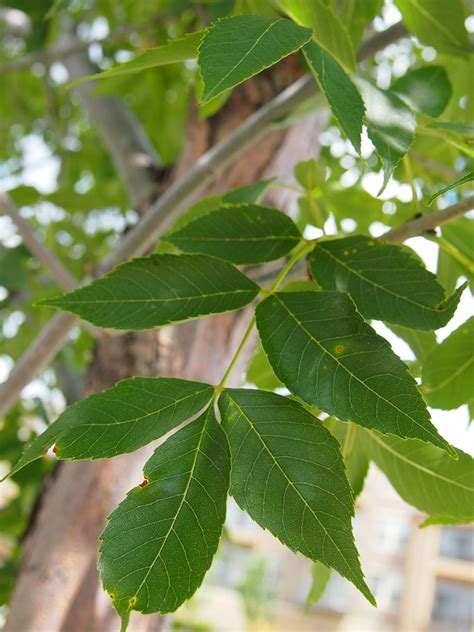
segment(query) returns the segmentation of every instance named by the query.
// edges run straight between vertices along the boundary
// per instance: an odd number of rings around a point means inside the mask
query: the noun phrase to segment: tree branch
[[[297,106],[302,104],[317,91],[317,85],[313,78],[308,75],[300,79],[250,117],[228,137],[202,156],[186,176],[168,189],[155,204],[151,205],[136,227],[129,231],[120,244],[116,251],[106,258],[101,268],[101,272],[107,271],[123,260],[144,252],[157,241],[160,233],[164,232],[179,214],[188,198],[198,193],[242,154],[244,150],[256,142],[271,129],[272,125],[281,120]],[[28,350],[16,364],[9,377],[0,387],[0,416],[4,414],[16,400],[22,388],[38,375],[54,356],[66,339],[68,332],[79,320],[69,314],[60,314],[55,316]],[[398,23],[381,33],[375,35],[362,44],[358,56],[359,62],[369,57],[379,50],[405,36],[407,32],[403,24]]]
[[[28,248],[51,273],[57,282],[65,289],[71,291],[77,288],[77,281],[56,256],[55,254],[39,241],[30,227],[27,221],[22,218],[13,202],[8,194],[0,192],[0,211],[3,211],[13,222],[16,226],[21,236],[23,241]]]
[[[87,113],[107,148],[121,178],[125,185],[133,205],[138,212],[142,211],[145,203],[157,189],[156,174],[159,167],[159,160],[140,123],[119,98],[109,95],[94,94],[96,82],[87,82],[77,86],[73,90]],[[68,71],[70,80],[75,80],[96,72],[97,68],[89,62],[86,53],[76,53],[68,56],[63,62]],[[64,25],[57,46],[62,46],[64,41],[70,44],[78,41],[74,28],[67,15],[63,17]]]
[[[463,215],[474,208],[474,194],[463,199],[459,202],[444,209],[410,221],[398,227],[392,229],[379,238],[383,241],[395,243],[404,241],[412,237],[418,236],[443,224]]]

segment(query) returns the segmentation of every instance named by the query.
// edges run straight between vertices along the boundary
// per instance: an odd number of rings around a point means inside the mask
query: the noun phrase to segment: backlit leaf
[[[474,172],[469,172],[469,173],[446,186],[437,191],[434,195],[430,196],[429,203],[430,204],[439,197],[449,191],[459,187],[470,182],[474,181]]]
[[[295,21],[313,30],[313,38],[316,43],[321,46],[331,55],[348,71],[353,71],[355,67],[355,55],[351,40],[342,22],[324,0],[290,0],[277,0],[280,7]]]
[[[164,254],[134,259],[119,266],[109,274],[80,289],[56,298],[44,300],[41,304],[72,312],[100,327],[120,329],[142,330],[238,309],[250,303],[259,292],[258,286],[227,262],[201,255],[177,255]]]
[[[86,81],[98,79],[106,79],[136,73],[153,68],[169,64],[181,62],[191,59],[197,56],[198,47],[204,35],[204,31],[186,34],[183,38],[172,40],[163,45],[146,49],[128,61],[125,62],[99,73],[80,79],[72,83],[72,85]]]
[[[350,581],[374,604],[374,600],[364,580],[352,534],[353,499],[346,477],[338,443],[317,419],[296,402],[276,394],[248,389],[227,389],[219,400],[223,426],[229,441],[232,462],[231,493],[237,502],[254,520],[267,529],[293,551],[297,551],[336,570]]]
[[[277,293],[266,298],[257,308],[257,324],[263,346],[278,378],[295,394],[329,414],[387,434],[418,438],[449,450],[450,446],[437,432],[431,423],[429,414],[413,379],[409,374],[407,368],[393,352],[387,341],[375,333],[362,319],[349,296],[340,292],[297,292],[291,293]]]
[[[34,442],[25,452],[11,472],[13,474],[34,460],[42,457],[47,449],[54,445],[58,458],[71,460],[109,458],[125,453],[131,452],[161,437],[178,425],[200,412],[213,396],[214,390],[211,385],[171,378],[136,377],[119,382],[114,388],[90,396],[67,408]]]
[[[420,0],[394,0],[403,17],[403,20],[407,27],[423,44],[431,46],[441,51],[457,55],[469,55],[469,43],[468,34],[464,24],[465,17],[466,17],[462,0]]]
[[[323,289],[344,291],[350,294],[359,311],[365,318],[381,320],[417,329],[428,330],[443,327],[452,317],[456,309],[464,287],[460,287],[447,300],[443,289],[434,275],[425,269],[419,259],[410,253],[408,249],[399,245],[388,244],[363,236],[356,236],[347,238],[318,241],[310,257],[311,274]]]
[[[366,433],[366,444],[372,459],[385,474],[399,495],[409,504],[434,517],[448,516],[458,521],[469,522],[474,519],[474,499],[473,458],[456,448],[457,459],[450,458],[444,451],[414,439],[404,440],[393,437],[383,437],[376,433]]]
[[[434,408],[449,409],[454,409],[468,402],[473,395],[474,377],[474,317],[472,317],[462,325],[440,344],[433,348],[424,360],[422,374],[422,390],[429,405]]]
[[[130,491],[126,498],[110,516],[108,524],[101,536],[99,568],[104,589],[112,596],[114,606],[125,621],[130,610],[137,610],[145,614],[173,612],[194,593],[202,582],[217,549],[225,517],[229,475],[229,456],[226,438],[215,418],[212,405],[201,417],[176,433],[156,450],[144,467],[145,482]]]
[[[204,103],[273,65],[278,61],[301,48],[311,38],[311,30],[297,25],[291,21],[284,18],[274,18],[262,16],[249,16],[241,15],[222,19],[208,29],[199,48],[199,66],[204,86],[203,90],[202,101]]]
[[[324,594],[331,576],[331,569],[316,561],[312,568],[311,574],[312,584],[306,600],[305,607],[307,609],[315,603],[319,601]]]
[[[253,204],[222,205],[223,206],[176,231],[167,234],[164,238],[184,252],[195,253],[202,253],[218,257],[237,264],[250,264],[271,261],[282,257],[290,252],[302,239],[301,235],[292,220],[285,214],[275,209]]]
[[[413,109],[424,113],[430,116],[435,117],[439,116],[445,109],[452,95],[452,88],[447,74],[444,68],[440,66],[430,66],[411,70],[401,77],[391,86],[390,90],[396,93]]]

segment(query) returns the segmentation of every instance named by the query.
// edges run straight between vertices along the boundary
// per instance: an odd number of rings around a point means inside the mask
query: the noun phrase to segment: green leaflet
[[[430,116],[435,117],[439,116],[444,110],[448,104],[452,95],[452,87],[447,74],[444,68],[440,66],[430,66],[416,69],[408,72],[391,85],[390,91],[399,95],[412,109],[425,113]]]
[[[455,451],[457,460],[451,458],[443,451],[415,439],[403,440],[393,437],[383,437],[376,433],[367,433],[364,439],[372,459],[385,474],[397,492],[405,501],[419,510],[435,517],[448,516],[461,522],[471,522],[474,518],[473,458],[459,450]]]
[[[350,0],[342,4],[342,9],[341,20],[347,30],[353,44],[354,50],[358,48],[366,28],[381,10],[383,4],[383,0]]]
[[[444,255],[450,258],[447,261],[454,264],[453,279],[454,285],[457,279],[462,273],[474,286],[474,220],[466,217],[461,217],[457,219],[449,222],[442,227],[442,235],[438,240],[441,250],[438,261],[438,268],[440,264],[440,259]]]
[[[474,123],[470,121],[458,121],[452,122],[432,120],[419,116],[419,121],[422,131],[440,139],[444,143],[448,143],[469,156],[474,156]]]
[[[136,73],[153,68],[169,64],[181,62],[191,59],[197,56],[198,47],[204,35],[204,31],[198,31],[200,32],[190,33],[179,39],[171,40],[167,43],[161,46],[146,49],[128,61],[96,74],[85,77],[71,83],[70,86],[86,81],[100,79],[106,79]]]
[[[442,195],[451,190],[459,187],[470,182],[474,181],[474,172],[470,172],[446,186],[437,191],[435,194],[430,197],[428,204],[432,205],[432,202]]]
[[[269,180],[259,181],[233,189],[222,195],[212,195],[199,200],[193,204],[184,212],[180,214],[169,230],[169,234],[176,232],[184,226],[193,221],[217,209],[224,204],[257,203],[271,185],[274,180],[270,179]],[[163,236],[158,245],[158,252],[167,252],[173,248],[170,244],[165,242],[165,236]]]
[[[351,79],[333,57],[314,42],[310,42],[302,49],[311,71],[317,80],[324,95],[338,124],[350,140],[356,151],[360,154],[361,148],[361,136],[365,109],[361,96]]]
[[[352,533],[353,499],[346,477],[338,443],[316,418],[295,401],[272,393],[247,389],[226,389],[219,400],[223,427],[229,442],[232,463],[231,492],[238,504],[257,522],[277,537],[289,548],[335,569],[354,584],[372,604],[374,599],[364,580]]]
[[[251,264],[270,261],[280,258],[289,253],[303,238],[291,219],[280,211],[255,204],[234,204],[222,206],[177,230],[163,237],[184,252],[208,254],[238,264]]]
[[[69,311],[100,327],[119,329],[142,330],[238,309],[250,303],[258,294],[259,287],[229,263],[202,255],[179,255],[164,254],[134,259],[117,267],[111,273],[76,291],[51,299],[44,300],[40,304]]]
[[[305,607],[308,610],[313,604],[318,602],[323,596],[331,576],[331,569],[318,562],[313,565],[311,576],[312,582],[311,587],[306,600]]]
[[[362,319],[349,296],[339,292],[306,292],[284,293],[279,292],[266,299],[256,307],[257,325],[262,343],[277,376],[293,393],[324,411],[342,420],[349,420],[368,428],[387,434],[421,439],[443,448],[452,453],[453,449],[436,431],[413,379],[400,359],[394,354],[386,340],[375,333]]]
[[[54,17],[62,12],[67,11],[72,3],[72,0],[54,0],[53,4],[46,14],[44,19],[48,19]]]
[[[278,0],[279,6],[295,21],[313,30],[313,39],[331,55],[349,72],[355,71],[355,55],[351,41],[343,23],[327,5],[325,0],[289,0]]]
[[[389,324],[388,327],[396,335],[407,343],[418,360],[418,361],[422,363],[427,354],[436,346],[437,342],[435,333],[432,331],[422,331],[404,327],[397,325]]]
[[[368,454],[360,440],[363,430],[353,425],[352,432],[352,439],[349,447],[348,454],[344,456],[344,461],[346,469],[347,477],[353,491],[354,499],[356,499],[362,491],[368,471],[370,459]],[[348,432],[352,425],[345,422],[341,422],[330,418],[324,422],[329,431],[336,437],[340,444],[342,449],[346,441]]]
[[[260,342],[258,342],[256,347],[252,356],[246,372],[246,381],[264,390],[273,391],[279,388],[284,388],[284,384],[276,377],[272,367],[269,362],[267,357]]]
[[[300,49],[311,38],[311,30],[297,25],[284,18],[239,15],[222,19],[210,27],[206,32],[199,48],[198,62],[203,83],[202,103],[206,103],[228,89],[232,88],[269,67],[290,54]]]
[[[473,396],[474,374],[474,317],[472,317],[462,325],[440,344],[435,347],[424,360],[422,374],[422,390],[429,405],[434,408],[449,409],[454,409],[466,403]]]
[[[416,126],[416,117],[410,108],[395,94],[389,91],[384,91],[360,77],[355,77],[354,80],[361,93],[366,109],[366,117],[368,134],[375,147],[384,169],[384,181],[379,195],[383,192],[396,166],[407,152],[413,140]]]
[[[418,259],[405,247],[385,243],[363,236],[355,236],[346,238],[318,241],[310,256],[310,269],[315,280],[326,290],[336,290],[348,292],[362,315],[368,319],[377,319],[416,329],[428,330],[442,328],[453,316],[465,286],[459,288],[446,300],[444,291],[434,275],[426,270]]]
[[[197,414],[212,398],[214,391],[213,387],[206,384],[171,378],[134,377],[120,382],[114,387],[101,393],[94,394],[69,407],[34,441],[11,471],[10,476],[41,456],[54,444],[58,458],[71,460],[109,458],[125,453],[131,452],[163,436],[173,428]]]
[[[99,568],[104,589],[112,596],[114,606],[126,622],[130,610],[137,610],[145,614],[173,612],[200,587],[217,549],[225,517],[227,492],[229,483],[229,456],[226,438],[216,420],[212,405],[201,417],[176,433],[155,451],[144,467],[145,484],[132,489],[110,516],[108,524],[101,536]]]
[[[311,192],[316,189],[320,189],[324,186],[326,174],[326,170],[325,167],[317,163],[314,158],[298,162],[294,167],[294,176],[297,181],[307,192]]]
[[[461,525],[466,523],[466,520],[461,518],[456,518],[449,516],[430,516],[420,524],[420,528],[423,528],[434,525]]]
[[[432,46],[440,51],[456,55],[469,55],[469,39],[464,23],[466,17],[462,0],[420,0],[394,0],[403,17],[403,20],[407,27],[423,44]]]

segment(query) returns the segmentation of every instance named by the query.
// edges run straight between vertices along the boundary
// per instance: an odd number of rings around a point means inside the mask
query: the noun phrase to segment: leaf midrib
[[[281,240],[287,240],[302,241],[301,236],[291,235],[270,235],[259,237],[226,237],[214,236],[216,237],[183,236],[177,235],[170,235],[170,240],[179,241],[209,241],[213,242],[240,241],[244,242],[251,241],[261,241],[274,240],[272,241]]]
[[[255,293],[258,287],[254,288],[231,290],[209,294],[203,294],[192,296],[161,298],[152,298],[130,299],[121,298],[103,299],[99,300],[83,299],[73,301],[71,300],[65,300],[62,298],[57,299],[57,302],[51,302],[52,305],[72,304],[73,305],[77,304],[81,305],[88,304],[100,304],[123,303],[157,303],[176,302],[215,297],[222,296],[245,293]]]

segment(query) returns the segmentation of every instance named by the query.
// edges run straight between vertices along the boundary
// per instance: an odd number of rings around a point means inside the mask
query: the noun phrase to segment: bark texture
[[[13,597],[5,632],[116,632],[119,628],[118,619],[111,608],[109,598],[101,591],[96,565],[99,532],[105,527],[106,517],[130,488],[142,480],[141,468],[153,448],[148,448],[108,461],[64,463],[60,465],[54,479],[49,482],[34,524],[25,543],[23,564]],[[250,317],[248,310],[213,317],[155,331],[107,337],[99,341],[87,376],[86,389],[88,393],[109,388],[118,380],[134,375],[166,375],[215,383],[219,381],[238,343]],[[246,153],[207,193],[213,193],[271,176],[290,181],[294,162],[318,154],[318,138],[325,122],[325,113],[306,117],[287,130],[276,131]],[[205,151],[264,103],[295,79],[297,71],[293,59],[236,90],[225,107],[212,119],[200,123],[192,113],[185,146],[174,176],[178,177]],[[146,617],[133,614],[130,627],[133,632],[152,632],[163,629],[164,620],[158,616]],[[294,199],[280,191],[271,201],[290,212]],[[239,381],[239,367],[232,377],[234,385]]]

